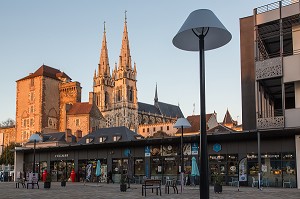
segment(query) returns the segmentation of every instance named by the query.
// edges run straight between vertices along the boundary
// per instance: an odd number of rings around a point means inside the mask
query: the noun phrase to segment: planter
[[[66,181],[61,181],[61,186],[64,187],[66,186]]]
[[[120,191],[122,192],[126,192],[127,188],[127,184],[120,184]]]
[[[48,188],[48,190],[51,186],[51,182],[44,182],[44,188]]]
[[[222,185],[220,184],[214,184],[214,192],[217,193],[221,193],[222,191]]]

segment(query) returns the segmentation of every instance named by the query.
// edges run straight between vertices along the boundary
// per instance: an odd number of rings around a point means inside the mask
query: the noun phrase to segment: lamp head
[[[39,134],[32,134],[29,139],[29,141],[34,142],[34,141],[38,142],[42,140]]]
[[[176,128],[182,128],[180,127],[185,128],[190,128],[191,126],[187,119],[185,118],[179,118],[176,122],[173,127]]]
[[[199,36],[202,35],[204,36],[204,50],[210,50],[221,47],[229,42],[232,38],[231,34],[219,20],[216,16],[211,10],[205,9],[200,9],[192,12],[188,17],[178,32],[173,39],[173,45],[178,48],[183,50],[190,51],[199,51]]]

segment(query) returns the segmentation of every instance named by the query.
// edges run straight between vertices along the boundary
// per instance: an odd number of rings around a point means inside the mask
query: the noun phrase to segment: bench
[[[160,192],[160,197],[161,195],[161,180],[153,179],[146,179],[142,185],[142,196],[143,196],[145,192],[145,198],[146,196],[146,190],[148,189],[152,189],[152,193],[153,193],[153,189],[156,189],[156,195],[158,195],[158,189]]]
[[[17,179],[16,184],[16,188],[19,188],[20,183],[24,189],[26,187],[24,179],[19,179],[21,178]]]
[[[34,185],[38,185],[37,186],[39,190],[39,186],[38,181],[34,180],[30,182],[27,182],[27,188],[28,190],[28,186],[31,185],[33,190],[34,186]]]

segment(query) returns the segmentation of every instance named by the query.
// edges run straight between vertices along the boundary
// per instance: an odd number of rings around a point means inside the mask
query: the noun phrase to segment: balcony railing
[[[265,79],[282,76],[282,59],[281,57],[277,57],[275,58],[267,59],[263,61],[257,61],[256,64],[256,80]]]
[[[277,116],[279,117],[263,118],[258,118],[257,121],[257,129],[268,129],[279,128],[283,128],[284,126],[284,116]]]
[[[282,7],[288,6],[292,4],[297,3],[300,1],[298,0],[281,0],[283,1],[279,1],[265,5],[257,8],[257,13],[255,14],[260,14],[266,12],[280,8],[280,2]]]

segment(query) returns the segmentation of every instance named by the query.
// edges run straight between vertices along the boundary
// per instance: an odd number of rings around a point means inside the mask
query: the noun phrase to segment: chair
[[[175,194],[176,192],[178,195],[178,189],[176,184],[176,180],[174,179],[170,180],[172,179],[168,179],[166,180],[165,189],[165,193],[168,193],[169,195],[169,188],[172,187]]]
[[[262,183],[261,184],[266,187],[269,187],[269,182],[268,178],[264,178],[263,180],[262,178]]]
[[[289,185],[290,188],[292,188],[291,181],[291,179],[285,180],[283,178],[283,188],[287,187],[284,185]]]
[[[238,179],[234,177],[231,177],[231,182],[227,183],[231,186],[237,186],[238,184]]]
[[[258,186],[258,180],[255,179],[255,177],[252,177],[252,187],[256,187],[257,184]]]

